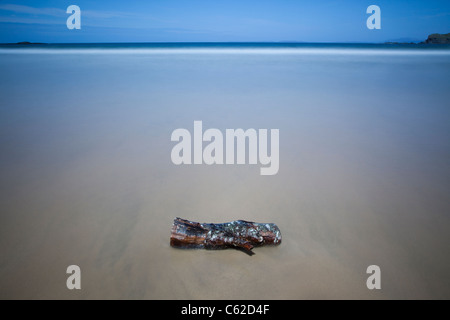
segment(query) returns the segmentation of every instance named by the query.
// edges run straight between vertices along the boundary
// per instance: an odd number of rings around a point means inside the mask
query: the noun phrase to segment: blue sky
[[[444,0],[316,0],[151,0],[143,1],[127,0],[118,1],[52,0],[30,1],[0,0],[0,42],[10,42],[27,41],[56,43],[79,42],[136,42],[207,41],[295,41],[318,42],[379,42],[401,40],[423,40],[431,33],[450,33],[450,0]],[[381,30],[369,30],[366,26],[366,8],[373,3],[381,8]],[[68,30],[66,26],[67,15],[66,8],[73,3],[81,8],[81,30]]]

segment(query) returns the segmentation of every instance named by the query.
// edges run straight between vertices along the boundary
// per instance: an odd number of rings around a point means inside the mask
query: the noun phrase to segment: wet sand
[[[150,55],[2,54],[0,62],[0,263],[0,298],[5,299],[109,299],[411,299],[450,299],[450,197],[450,91],[450,57],[383,56],[235,55]],[[178,127],[192,130],[193,120],[202,120],[205,128],[280,128],[280,170],[276,176],[260,176],[259,165],[172,165],[170,133]],[[284,240],[279,247],[255,248],[252,258],[239,251],[180,250],[169,247],[170,229],[175,216],[201,222],[223,222],[239,219],[278,224]],[[81,267],[81,290],[66,289],[66,267],[73,264]],[[381,290],[366,289],[366,268],[373,263],[381,268]]]

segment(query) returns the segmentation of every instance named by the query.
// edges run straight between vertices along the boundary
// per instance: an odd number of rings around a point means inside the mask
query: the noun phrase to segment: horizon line
[[[174,43],[183,44],[237,44],[256,43],[293,44],[420,44],[425,42],[423,41],[407,41],[409,42],[391,41],[387,40],[387,41],[374,42],[354,41],[339,42],[327,41],[319,41],[315,42],[303,41],[157,41],[135,42],[128,42],[124,41],[120,42],[33,42],[29,41],[9,42],[0,42],[0,45],[65,45],[102,44],[176,44]]]

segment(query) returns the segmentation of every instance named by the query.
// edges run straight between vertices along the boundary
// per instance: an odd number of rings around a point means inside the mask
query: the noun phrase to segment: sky
[[[374,42],[397,41],[424,41],[430,33],[450,33],[450,0],[444,0],[258,0],[149,0],[145,1],[127,0],[89,0],[42,0],[38,1],[20,0],[0,0],[0,43],[12,43],[22,41],[54,43],[127,42],[219,42],[276,41],[323,42]],[[65,12],[69,5],[78,5],[81,10],[81,29],[68,30],[65,22],[70,15]],[[374,4],[381,8],[381,30],[369,30],[366,25],[366,20],[371,15],[366,13],[367,7]]]

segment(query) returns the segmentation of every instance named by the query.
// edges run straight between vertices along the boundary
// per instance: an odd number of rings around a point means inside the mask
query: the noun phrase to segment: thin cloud
[[[178,27],[174,21],[160,19],[144,12],[134,12],[136,13],[117,11],[106,11],[82,9],[86,7],[81,7],[82,28],[87,27],[106,30],[129,30],[126,32],[132,32],[145,30],[149,33],[172,34],[186,34],[199,35],[218,34],[216,31]],[[57,8],[40,8],[22,5],[8,4],[0,4],[0,23],[11,23],[31,25],[45,25],[49,26],[60,25],[65,25],[68,14],[65,9]]]
[[[61,24],[61,21],[57,20],[53,20],[38,18],[17,17],[8,17],[0,16],[0,22],[3,23],[27,24],[34,24],[53,25],[57,25]]]
[[[16,13],[25,14],[38,15],[42,15],[58,17],[62,16],[66,14],[66,11],[58,8],[37,8],[28,6],[11,4],[0,4],[0,10],[8,11]]]
[[[86,17],[102,19],[121,18],[134,18],[139,17],[141,16],[133,13],[117,12],[108,12],[100,11],[84,10],[81,8],[82,15]]]
[[[22,5],[8,4],[0,4],[0,10],[13,12],[17,14],[43,15],[58,17],[67,15],[66,10],[58,8],[39,8]],[[143,15],[132,13],[123,12],[105,11],[84,10],[81,8],[82,15],[86,17],[102,19],[117,18],[129,18],[144,17]]]
[[[38,8],[29,6],[12,4],[0,4],[0,22],[30,24],[42,24],[51,25],[65,23],[65,20],[68,15],[65,10],[58,8]],[[131,14],[116,12],[106,12],[87,10],[82,10],[82,16],[94,20],[111,19],[118,18],[131,17]],[[88,24],[84,23],[84,25],[90,25]]]
[[[431,15],[427,15],[420,18],[424,19],[431,19],[443,17],[450,16],[450,12],[442,12],[437,14]]]

